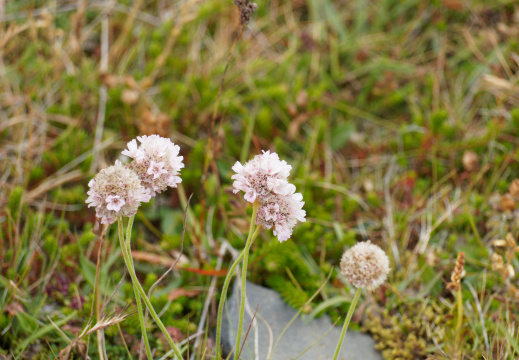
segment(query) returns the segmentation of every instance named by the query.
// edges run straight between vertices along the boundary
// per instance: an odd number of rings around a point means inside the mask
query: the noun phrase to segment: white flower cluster
[[[258,155],[243,165],[238,161],[232,168],[237,173],[231,177],[234,181],[234,193],[241,191],[245,192],[244,199],[251,203],[258,202],[259,208],[255,223],[269,229],[273,228],[275,234],[280,242],[285,241],[290,238],[293,228],[298,221],[304,222],[306,213],[302,208],[304,204],[301,193],[295,193],[296,187],[288,182],[291,166],[280,160],[278,154],[263,151],[262,155]]]
[[[370,291],[375,289],[384,283],[390,270],[389,265],[389,259],[383,250],[369,241],[358,243],[344,253],[341,260],[340,267],[341,273],[348,282],[357,288],[365,288]]]
[[[136,214],[139,206],[143,202],[148,202],[151,197],[149,192],[142,185],[136,173],[124,166],[118,160],[114,165],[100,171],[89,183],[90,190],[86,193],[89,195],[86,201],[89,207],[95,207],[96,211],[96,216],[100,219],[102,224],[111,224],[115,222],[118,216],[130,217]]]
[[[103,224],[113,224],[119,216],[130,217],[135,215],[142,202],[147,202],[158,193],[169,187],[175,187],[182,181],[178,174],[184,166],[182,156],[178,156],[180,148],[168,139],[156,135],[137,137],[141,144],[140,148],[135,140],[128,142],[128,150],[123,150],[123,154],[135,160],[125,166],[118,160],[114,165],[100,171],[89,183],[88,197],[86,201],[89,207],[95,207],[97,216]]]
[[[165,190],[169,187],[175,187],[183,180],[178,176],[180,171],[184,166],[182,161],[183,157],[179,156],[180,147],[171,142],[170,139],[164,138],[157,135],[152,135],[148,136],[136,137],[142,143],[139,147],[135,139],[127,143],[128,149],[121,153],[135,160],[127,165],[131,169],[136,172],[145,187],[149,189],[152,196]]]

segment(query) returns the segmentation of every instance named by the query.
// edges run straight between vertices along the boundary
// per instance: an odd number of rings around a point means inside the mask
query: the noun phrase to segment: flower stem
[[[242,268],[242,276],[241,297],[240,306],[239,319],[235,349],[235,355],[234,359],[238,360],[238,352],[241,346],[241,336],[243,325],[243,320],[245,307],[246,295],[246,280],[248,260],[249,253],[253,240],[255,234],[259,233],[261,226],[258,226],[256,231],[254,231],[256,218],[259,206],[259,202],[255,201],[253,205],[253,211],[250,226],[248,238],[244,250],[244,254]]]
[[[134,285],[133,287],[135,295],[138,312],[139,321],[141,325],[141,330],[147,357],[148,359],[153,360],[153,358],[150,347],[146,329],[146,325],[144,320],[143,311],[140,295],[138,290],[136,286]]]
[[[334,355],[333,360],[337,360],[339,353],[341,349],[344,338],[352,316],[357,303],[360,296],[361,290],[361,288],[358,288],[356,292],[353,300],[349,308],[340,337]]]
[[[463,319],[463,305],[461,287],[460,285],[460,289],[456,291],[457,303],[457,322],[456,326],[455,343],[454,341],[455,347],[455,352],[456,358],[458,358],[458,354],[460,343],[461,334],[461,330]]]
[[[144,290],[140,284],[135,273],[135,271],[132,264],[131,253],[128,252],[128,248],[125,246],[123,228],[122,219],[119,219],[118,224],[118,231],[120,244],[122,249],[125,262],[128,269],[133,282],[134,286],[136,286],[141,295],[153,318],[166,338],[169,344],[172,348],[179,359],[183,360],[182,355],[173,341],[169,333],[157,314],[153,307]]]
[[[150,360],[154,359],[153,358],[151,351],[147,334],[146,325],[144,318],[141,297],[137,287],[134,283],[133,286],[137,307],[139,320],[141,328],[142,336],[144,344],[147,357]],[[134,220],[134,216],[130,217],[128,222],[126,235],[125,242],[125,257],[134,269],[133,260],[130,256],[127,255],[131,253],[131,246],[130,242],[131,238],[131,233],[133,225]],[[122,219],[118,220],[122,223]]]
[[[232,277],[237,266],[242,259],[244,255],[244,251],[242,251],[238,257],[234,262],[229,270],[225,279],[221,294],[218,310],[217,322],[216,331],[216,350],[215,359],[220,360],[221,358],[220,344],[221,340],[221,328],[223,312],[224,305],[227,295],[228,288]]]
[[[245,253],[244,249],[240,254],[235,260],[229,270],[225,279],[221,294],[218,311],[217,323],[216,332],[216,350],[215,359],[220,360],[221,358],[221,326],[223,314],[224,304],[227,298],[227,293],[229,285],[233,275],[236,268],[243,258]],[[260,232],[262,226],[258,226],[252,236],[251,243],[256,239]]]

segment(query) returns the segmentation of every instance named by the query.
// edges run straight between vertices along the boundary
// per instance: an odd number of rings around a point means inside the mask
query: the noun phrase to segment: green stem
[[[215,359],[220,360],[221,353],[221,349],[220,345],[221,341],[221,326],[223,314],[224,304],[227,298],[227,293],[230,282],[236,268],[243,258],[246,250],[243,250],[238,257],[234,262],[229,270],[227,275],[225,279],[221,294],[218,311],[217,325],[216,332],[216,354]],[[251,242],[255,242],[254,241],[260,233],[261,227],[257,227],[253,235]]]
[[[243,258],[245,253],[244,249],[240,254],[235,260],[229,270],[225,279],[221,294],[218,311],[216,333],[216,349],[215,360],[221,360],[221,328],[223,313],[224,305],[227,298],[227,293],[230,282],[234,274],[236,268]],[[252,233],[252,243],[259,234],[261,227],[257,228],[253,234],[252,232],[253,226],[255,222],[255,215],[253,209],[253,214],[251,218],[251,225],[247,241],[248,242]]]
[[[361,293],[361,288],[358,288],[355,295],[353,300],[349,308],[340,337],[335,352],[333,359],[333,360],[337,360],[339,353],[341,349],[344,338],[348,327],[355,308]]]
[[[234,359],[238,360],[240,346],[241,344],[241,336],[243,325],[243,320],[245,307],[246,295],[246,279],[247,271],[248,259],[250,248],[253,242],[254,234],[259,233],[261,226],[258,226],[256,231],[253,232],[255,226],[255,222],[259,206],[259,202],[255,201],[253,205],[253,211],[250,226],[248,238],[245,246],[244,253],[242,268],[242,276],[241,297],[240,306],[239,321],[238,326],[236,343],[235,350],[235,355]]]
[[[244,251],[242,251],[238,257],[234,262],[229,270],[225,279],[221,294],[218,310],[217,322],[216,333],[216,350],[215,359],[220,360],[221,358],[220,344],[221,340],[221,326],[223,313],[224,305],[227,295],[228,288],[232,277],[237,266],[242,259],[244,255]]]
[[[462,297],[461,286],[460,289],[456,292],[457,302],[457,318],[456,333],[455,338],[456,355],[457,357],[458,347],[460,343],[461,330],[463,318],[463,306]]]
[[[137,288],[140,293],[142,298],[156,323],[165,336],[169,344],[172,348],[178,358],[184,360],[180,352],[175,344],[172,339],[166,328],[160,319],[153,307],[144,290],[140,284],[135,273],[133,266],[132,267],[131,253],[128,253],[127,249],[125,246],[122,220],[119,218],[118,227],[119,239],[121,247],[123,250],[123,256],[127,267],[131,277],[134,284]]]
[[[141,297],[137,287],[134,283],[133,286],[138,312],[138,315],[141,328],[142,335],[146,353],[148,359],[152,360],[153,358],[147,334],[146,325],[144,318]],[[134,220],[134,216],[130,217],[128,222],[126,235],[125,242],[125,255],[132,268],[134,268],[133,261],[132,257],[128,255],[131,254],[131,233],[133,225]],[[122,223],[122,219],[118,220]]]

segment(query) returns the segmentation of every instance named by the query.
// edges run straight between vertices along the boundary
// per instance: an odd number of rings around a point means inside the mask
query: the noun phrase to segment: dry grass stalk
[[[180,6],[180,15],[177,20],[171,31],[166,44],[163,50],[156,60],[151,74],[142,80],[141,84],[142,88],[147,88],[152,85],[164,66],[174,47],[179,36],[185,25],[197,19],[197,9],[196,5],[201,2],[198,0],[190,0]]]
[[[117,324],[123,321],[128,317],[134,314],[136,311],[127,311],[131,303],[123,307],[119,308],[110,314],[103,315],[97,323],[87,331],[83,331],[80,335],[70,342],[68,346],[61,350],[58,355],[58,359],[70,359],[72,355],[72,351],[75,349],[79,354],[87,354],[87,346],[81,339],[93,333],[104,329]]]
[[[250,14],[256,10],[257,5],[253,4],[254,6],[248,10],[248,15],[244,15],[245,8],[250,6],[249,2],[245,0],[235,0],[234,3],[240,11],[241,20],[241,24],[239,32],[235,36],[228,54],[226,64],[221,79],[217,97],[215,103],[211,119],[210,133],[205,150],[205,159],[202,180],[202,194],[201,205],[202,211],[200,212],[199,221],[201,226],[203,226],[205,214],[203,209],[205,208],[206,200],[206,190],[209,168],[210,166],[213,170],[217,175],[215,159],[219,151],[219,141],[221,138],[217,136],[221,129],[222,122],[220,120],[218,129],[215,134],[216,121],[218,116],[218,112],[224,86],[225,80],[237,42],[243,34],[250,19]],[[199,240],[195,244],[197,249],[200,247]],[[243,22],[243,17],[246,16],[246,22]]]
[[[123,307],[119,308],[114,311],[110,315],[104,314],[96,324],[86,332],[84,336],[86,336],[98,331],[102,330],[110,326],[114,325],[123,321],[128,317],[134,314],[136,310],[127,311],[131,303]]]
[[[142,0],[135,0],[133,5],[128,15],[121,34],[118,38],[110,51],[110,58],[113,59],[117,58],[122,49],[125,44],[128,35],[132,29],[132,26],[142,3]]]
[[[490,92],[499,97],[511,97],[519,101],[519,87],[513,83],[505,79],[489,74],[486,74],[481,77],[481,88]]]

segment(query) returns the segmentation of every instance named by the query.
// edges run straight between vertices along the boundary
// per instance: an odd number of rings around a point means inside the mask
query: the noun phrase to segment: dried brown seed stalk
[[[257,8],[257,4],[249,2],[248,0],[234,0],[233,2],[237,7],[240,12],[240,25],[244,25],[248,24],[250,20],[251,14],[255,12]]]
[[[447,284],[447,289],[457,291],[459,291],[461,287],[461,280],[464,275],[465,256],[465,252],[460,252],[457,257],[456,264],[451,276],[451,280],[452,281]]]

